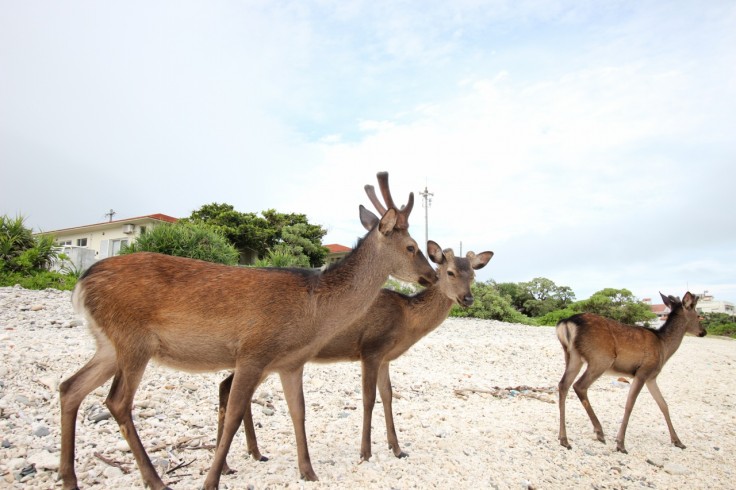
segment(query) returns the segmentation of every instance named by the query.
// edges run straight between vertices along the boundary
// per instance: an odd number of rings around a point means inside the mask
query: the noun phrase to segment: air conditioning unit
[[[131,234],[133,233],[135,229],[135,225],[131,224],[124,224],[122,228],[123,233],[127,234]]]

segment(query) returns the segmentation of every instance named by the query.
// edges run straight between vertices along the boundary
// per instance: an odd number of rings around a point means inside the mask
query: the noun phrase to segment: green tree
[[[635,298],[631,291],[624,289],[605,288],[593,294],[589,299],[581,301],[576,304],[576,308],[580,311],[594,313],[623,323],[632,324],[639,322],[647,322],[657,317],[651,311],[648,305]]]
[[[244,213],[236,211],[233,206],[229,204],[212,203],[204,205],[192,213],[189,218],[182,218],[179,222],[204,224],[217,229],[238,249],[243,257],[254,255],[258,257],[265,257],[273,240],[274,231],[267,220],[252,213]]]
[[[496,287],[500,294],[508,299],[515,309],[523,313],[525,310],[525,304],[527,301],[534,300],[534,298],[530,293],[523,285],[525,283],[498,283]]]
[[[542,277],[537,277],[530,281],[521,283],[519,285],[520,290],[524,292],[518,296],[515,306],[523,313],[531,317],[539,317],[558,309],[564,308],[571,304],[575,297],[572,289],[566,286],[557,286],[552,280]],[[520,309],[518,302],[523,301]]]
[[[252,213],[237,212],[232,205],[227,204],[211,203],[203,206],[189,217],[179,221],[205,223],[220,229],[224,234],[244,256],[251,254],[269,263],[274,259],[282,263],[283,254],[293,254],[296,263],[305,263],[302,257],[306,257],[306,266],[317,267],[322,266],[328,250],[320,244],[327,231],[321,226],[310,224],[304,214],[283,214],[271,209],[262,212],[262,217]]]
[[[470,287],[474,297],[474,302],[472,306],[465,308],[455,306],[451,311],[450,315],[457,317],[471,317],[483,319],[492,319],[506,322],[530,324],[530,319],[515,309],[507,297],[502,295],[494,282],[491,280],[486,282],[475,283]]]
[[[125,254],[143,251],[154,252],[175,256],[191,258],[230,265],[235,265],[238,261],[238,252],[235,248],[218,229],[199,223],[184,223],[178,222],[157,225],[140,236],[135,243],[128,246],[124,246],[120,253]]]
[[[736,338],[736,317],[723,313],[704,313],[702,323],[709,335],[721,335]]]

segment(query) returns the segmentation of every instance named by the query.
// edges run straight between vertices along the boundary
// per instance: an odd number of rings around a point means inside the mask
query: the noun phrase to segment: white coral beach
[[[572,392],[568,402],[568,433],[573,449],[564,449],[557,441],[558,419],[556,386],[564,367],[561,350],[553,329],[469,319],[450,319],[392,364],[395,417],[399,439],[409,457],[397,460],[386,447],[382,405],[377,402],[373,420],[373,456],[370,462],[358,463],[362,411],[359,364],[307,365],[304,379],[310,454],[320,482],[299,481],[292,425],[277,377],[271,375],[256,393],[255,418],[261,451],[271,459],[260,463],[247,458],[242,431],[237,434],[228,459],[237,474],[222,477],[220,488],[611,488],[733,488],[736,475],[736,343],[729,339],[688,337],[660,375],[659,384],[668,403],[675,427],[687,450],[671,446],[663,416],[645,389],[639,397],[627,431],[627,454],[616,453],[614,440],[623,412],[628,385],[606,375],[590,388],[590,399],[602,423],[608,444],[596,441],[589,420]],[[68,292],[0,288],[0,486],[7,488],[56,488],[60,442],[58,383],[78,370],[93,354],[94,342],[84,326],[76,325]],[[210,463],[216,431],[217,384],[227,373],[187,374],[150,365],[138,392],[134,413],[141,438],[160,472],[173,470],[163,478],[174,488],[199,488]],[[76,467],[82,489],[142,488],[142,481],[127,446],[103,404],[109,383],[89,395],[81,407],[77,433]]]

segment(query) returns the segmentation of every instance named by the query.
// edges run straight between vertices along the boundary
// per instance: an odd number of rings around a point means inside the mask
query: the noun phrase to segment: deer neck
[[[335,265],[330,267],[322,273],[315,290],[315,296],[318,300],[319,307],[325,316],[339,316],[342,322],[347,325],[361,317],[377,297],[390,272],[388,264],[379,257],[378,250],[377,230],[374,229],[361,240],[352,252]]]
[[[661,342],[664,354],[665,354],[665,359],[669,359],[677,350],[681,344],[687,328],[686,320],[678,310],[671,312],[666,322],[658,331],[658,336]]]
[[[416,335],[420,338],[438,327],[447,317],[454,303],[454,301],[449,298],[437,286],[432,286],[425,289],[413,297],[409,301],[409,312],[411,316],[413,329]]]

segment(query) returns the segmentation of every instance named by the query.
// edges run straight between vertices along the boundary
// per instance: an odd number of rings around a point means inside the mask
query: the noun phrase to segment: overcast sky
[[[646,1],[515,0],[220,2],[27,2],[0,0],[0,214],[25,215],[27,226],[46,231],[104,221],[108,209],[117,211],[116,220],[159,212],[183,218],[207,202],[230,203],[241,212],[299,212],[329,230],[324,242],[352,246],[362,234],[357,205],[370,205],[362,189],[381,170],[389,171],[394,197],[402,203],[413,190],[417,199],[410,230],[417,241],[424,242],[424,211],[418,193],[426,187],[434,194],[429,212],[429,238],[456,250],[494,250],[495,256],[477,279],[518,282],[542,276],[573,289],[580,300],[605,287],[627,288],[640,298],[708,291],[720,299],[736,301],[736,1]]]

